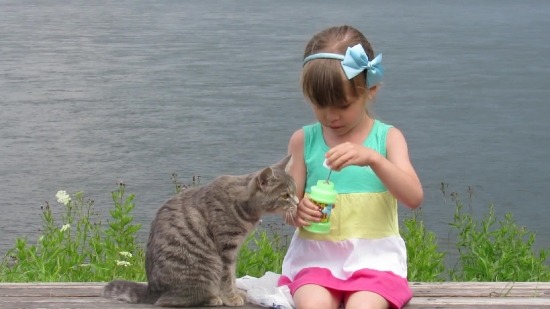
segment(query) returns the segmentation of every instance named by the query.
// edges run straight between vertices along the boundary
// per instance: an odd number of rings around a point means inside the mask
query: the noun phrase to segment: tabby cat
[[[210,183],[185,189],[170,199],[159,208],[151,225],[146,251],[145,265],[148,284],[119,280],[112,281],[102,290],[102,296],[132,303],[147,303],[165,307],[224,306],[243,306],[245,295],[236,288],[235,278],[236,258],[240,247],[247,236],[255,227],[264,213],[277,213],[288,216],[294,214],[298,201],[295,192],[295,185],[292,177],[287,172],[292,159],[288,156],[278,163],[251,174],[236,176],[228,175],[217,177]]]

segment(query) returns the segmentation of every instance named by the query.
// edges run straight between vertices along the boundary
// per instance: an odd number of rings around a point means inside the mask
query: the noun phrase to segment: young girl
[[[408,286],[406,248],[398,230],[397,201],[412,209],[419,207],[423,199],[423,189],[409,158],[406,140],[399,130],[376,119],[367,110],[373,102],[380,87],[383,73],[381,54],[375,57],[369,41],[357,30],[349,26],[340,26],[326,29],[314,35],[305,48],[304,61],[301,82],[304,95],[311,105],[318,123],[305,126],[293,134],[289,142],[289,152],[294,156],[290,172],[295,180],[300,201],[294,219],[286,220],[297,227],[284,260],[279,285],[289,285],[297,309],[337,308],[342,304],[346,309],[359,308],[401,308],[411,299],[412,293]],[[301,228],[313,222],[319,222],[321,215],[320,209],[308,199],[307,195],[318,180],[326,180],[330,171],[326,166],[333,170],[330,177],[338,194],[330,220],[332,228],[328,234],[316,234]]]

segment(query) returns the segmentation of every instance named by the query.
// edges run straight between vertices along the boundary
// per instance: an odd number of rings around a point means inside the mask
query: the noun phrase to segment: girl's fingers
[[[310,222],[304,220],[300,218],[299,217],[297,224],[298,222],[298,227],[306,226],[310,225]]]
[[[337,149],[333,148],[326,154],[327,164],[332,169],[338,171],[342,168],[343,164],[349,159],[348,151],[344,148],[345,149]]]
[[[317,222],[320,220],[321,214],[319,208],[308,200],[304,199],[298,206],[298,218],[304,221],[305,225],[308,225],[310,221],[311,222]]]

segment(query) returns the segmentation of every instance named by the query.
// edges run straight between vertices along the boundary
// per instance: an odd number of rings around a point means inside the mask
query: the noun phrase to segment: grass
[[[47,203],[42,208],[41,236],[33,241],[21,236],[0,262],[0,282],[103,282],[118,278],[136,281],[145,281],[144,256],[144,245],[138,242],[137,234],[142,225],[133,223],[134,195],[126,193],[126,186],[120,182],[112,193],[113,206],[109,211],[109,219],[103,223],[100,216],[94,209],[93,200],[87,199],[81,191],[70,195],[63,191],[57,193],[58,205],[52,206]],[[505,214],[503,218],[498,218],[492,205],[488,207],[486,215],[478,220],[466,211],[456,192],[449,195],[455,206],[453,221],[449,223],[455,242],[458,259],[453,267],[445,268],[446,254],[439,250],[437,236],[423,224],[421,211],[414,211],[402,221],[401,232],[407,247],[409,280],[422,282],[445,281],[550,281],[550,267],[547,262],[550,248],[541,249],[537,252],[534,248],[535,236],[524,227],[518,226],[511,214]],[[283,223],[262,226],[248,237],[239,254],[237,269],[238,278],[245,275],[260,277],[268,271],[280,273],[282,261],[288,246],[288,237],[282,234]],[[200,182],[200,177],[194,177],[191,185],[182,185],[176,175],[172,174],[176,193]],[[446,186],[442,184],[442,192],[446,198]]]

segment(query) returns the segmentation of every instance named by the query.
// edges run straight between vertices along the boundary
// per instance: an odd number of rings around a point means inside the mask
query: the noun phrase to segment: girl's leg
[[[307,284],[298,288],[294,293],[293,298],[295,305],[297,309],[338,309],[342,300],[342,293],[338,291],[331,290],[318,285],[311,284]]]
[[[380,295],[376,293],[367,291],[358,291],[356,292],[349,292],[344,295],[344,299],[345,309],[358,309],[356,308],[365,309],[385,309],[389,308],[389,304],[387,300]]]

